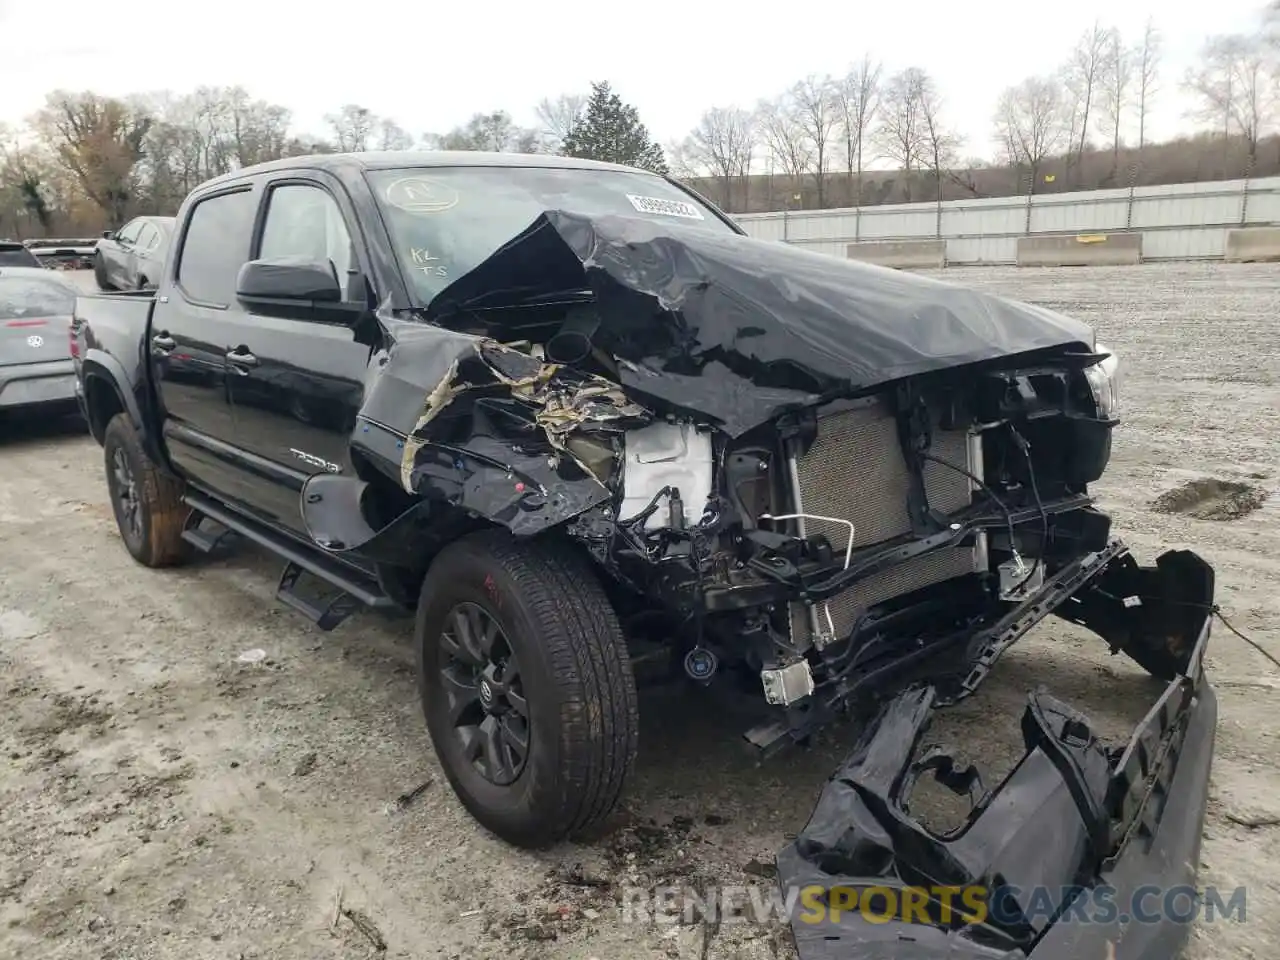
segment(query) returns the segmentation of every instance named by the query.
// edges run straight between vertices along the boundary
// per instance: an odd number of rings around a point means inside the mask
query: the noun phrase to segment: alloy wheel
[[[142,519],[137,487],[133,473],[123,448],[118,448],[113,451],[112,462],[112,474],[114,482],[116,504],[121,521],[135,541],[142,540]]]
[[[492,615],[477,603],[465,602],[455,605],[446,618],[442,635],[440,672],[447,701],[450,725],[462,746],[463,757],[487,780],[502,787],[514,783],[525,767],[529,752],[529,715],[518,661],[502,627]]]

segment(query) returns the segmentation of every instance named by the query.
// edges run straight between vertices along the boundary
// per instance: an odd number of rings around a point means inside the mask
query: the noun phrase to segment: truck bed
[[[76,348],[74,352],[78,373],[82,381],[96,369],[107,375],[106,381],[116,383],[121,391],[135,398],[144,398],[149,377],[146,367],[147,345],[152,311],[156,298],[154,290],[84,294],[76,297],[71,327]]]

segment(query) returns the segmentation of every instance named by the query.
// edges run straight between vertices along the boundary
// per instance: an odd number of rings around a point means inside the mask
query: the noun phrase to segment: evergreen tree
[[[634,106],[625,103],[612,91],[608,82],[592,83],[592,92],[585,110],[566,135],[561,150],[563,155],[618,163],[642,168],[665,174],[667,167],[661,147],[651,139]]]

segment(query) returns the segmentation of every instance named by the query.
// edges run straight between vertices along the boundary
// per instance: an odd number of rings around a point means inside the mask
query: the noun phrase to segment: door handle
[[[152,337],[151,342],[153,349],[158,352],[164,353],[168,353],[176,348],[176,341],[165,333],[161,333]]]
[[[225,356],[228,361],[235,365],[247,367],[252,367],[258,364],[257,358],[246,350],[238,349],[228,352]]]

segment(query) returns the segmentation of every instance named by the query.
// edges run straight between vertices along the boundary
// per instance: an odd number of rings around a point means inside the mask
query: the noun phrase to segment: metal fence
[[[1274,226],[1280,223],[1280,177],[1255,179],[1164,185],[1030,196],[990,198],[808,211],[787,211],[735,215],[748,234],[764,239],[781,240],[844,258],[848,243],[867,241],[944,240],[948,264],[1014,264],[1018,237],[1104,232],[1141,231],[1143,260],[1221,259],[1225,255],[1227,231],[1245,226]]]

